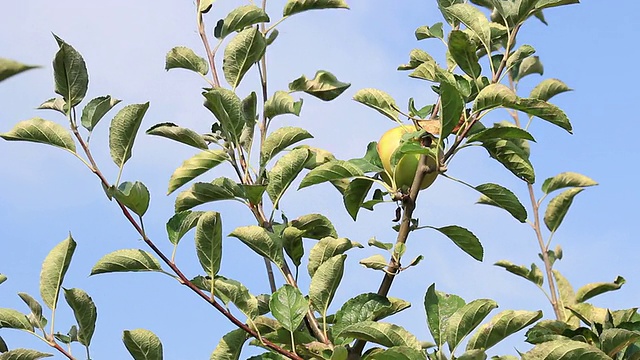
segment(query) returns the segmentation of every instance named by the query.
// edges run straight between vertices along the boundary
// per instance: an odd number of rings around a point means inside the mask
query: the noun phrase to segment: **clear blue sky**
[[[636,110],[638,72],[633,70],[638,32],[634,15],[640,10],[638,2],[586,1],[582,4],[547,11],[548,28],[535,20],[521,29],[520,44],[533,44],[545,67],[544,77],[532,76],[522,81],[526,90],[544,78],[558,77],[575,90],[552,99],[571,117],[575,136],[538,120],[531,129],[538,142],[531,147],[539,181],[565,170],[587,174],[601,184],[580,194],[555,239],[565,249],[565,258],[556,266],[577,287],[589,282],[611,281],[619,274],[629,280],[622,290],[598,298],[594,303],[615,309],[637,306],[640,288],[637,208],[640,194],[633,181],[637,177]],[[37,296],[40,265],[49,250],[71,232],[79,244],[64,286],[86,289],[98,306],[98,323],[91,350],[95,359],[128,358],[120,339],[123,329],[147,328],[162,338],[166,359],[207,359],[222,335],[233,328],[222,316],[170,278],[156,274],[116,274],[87,277],[93,264],[106,253],[123,248],[146,248],[112,202],[108,203],[96,179],[70,154],[36,144],[0,142],[0,272],[10,277],[0,288],[0,306],[27,310],[15,293],[21,291]],[[167,120],[205,132],[213,119],[201,105],[200,88],[206,85],[200,78],[183,70],[164,71],[164,54],[175,45],[186,45],[203,54],[197,34],[192,1],[161,1],[151,3],[119,0],[104,3],[70,0],[59,2],[14,0],[3,5],[0,26],[0,56],[44,67],[0,83],[0,132],[8,131],[16,122],[37,116],[64,122],[57,113],[34,110],[41,102],[54,96],[51,63],[57,46],[50,32],[55,32],[83,54],[90,73],[88,98],[110,94],[128,103],[151,102],[142,129]],[[370,86],[388,91],[402,106],[411,95],[421,103],[433,100],[427,84],[395,71],[414,47],[425,48],[442,58],[442,46],[436,42],[417,42],[412,35],[416,27],[440,21],[434,1],[349,1],[352,9],[300,14],[284,22],[270,57],[270,91],[286,89],[287,83],[303,74],[311,77],[319,68],[328,70],[353,86],[335,102],[327,104],[306,96],[301,118],[277,119],[277,124],[304,126],[316,137],[307,143],[329,149],[342,159],[363,155],[365,146],[394,124],[350,98],[356,90]],[[542,309],[548,317],[553,312],[540,291],[490,264],[503,258],[525,265],[537,260],[534,233],[499,210],[473,204],[479,195],[444,178],[420,196],[418,215],[422,224],[466,226],[480,238],[485,248],[485,262],[475,262],[444,238],[432,232],[416,232],[410,239],[408,256],[423,254],[426,258],[417,269],[401,274],[390,293],[414,303],[412,308],[392,318],[425,340],[430,339],[426,328],[422,300],[426,288],[435,281],[439,290],[457,294],[469,301],[478,298],[494,298],[502,309]],[[151,190],[152,202],[145,221],[150,237],[170,253],[164,228],[166,220],[173,214],[173,197],[164,196],[169,176],[193,151],[170,141],[142,135],[122,179],[143,181]],[[288,194],[282,204],[289,218],[316,212],[328,214],[340,234],[365,244],[372,235],[383,241],[393,241],[393,205],[380,206],[375,213],[363,212],[354,224],[343,209],[341,198],[328,184]],[[453,160],[449,174],[475,184],[491,181],[510,187],[525,199],[524,186],[481,150],[472,150]],[[233,238],[225,240],[222,274],[242,281],[256,294],[268,291],[261,260]],[[358,260],[377,252],[371,248],[349,253],[349,273],[340,288],[335,304],[359,293],[377,290],[381,274],[359,267]],[[234,204],[214,204],[206,208],[222,212],[225,234],[238,226],[254,224],[248,211]],[[117,173],[107,153],[107,122],[100,124],[92,141],[98,161],[112,182]],[[191,276],[201,273],[188,235],[178,251],[178,264]],[[49,352],[49,348],[28,334],[1,330],[10,347],[32,347]],[[209,30],[236,2],[221,0],[206,18]],[[526,350],[521,333],[498,351],[514,354],[513,346]],[[71,325],[71,313],[63,307],[57,322],[62,333]],[[284,1],[270,1],[272,19],[276,19]],[[256,77],[251,75],[239,91],[247,94]],[[309,286],[303,275],[300,286]]]

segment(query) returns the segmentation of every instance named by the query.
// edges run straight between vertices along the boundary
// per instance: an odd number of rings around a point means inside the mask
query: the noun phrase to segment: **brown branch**
[[[54,340],[53,340],[49,342],[49,345],[54,348],[59,352],[70,360],[76,360],[76,358],[74,357],[66,350],[61,346]]]
[[[204,26],[203,16],[200,10],[200,0],[196,0],[197,21],[198,29],[199,34],[205,48],[212,73],[212,79],[214,87],[220,87],[220,85],[216,67],[215,64],[215,53],[211,49],[210,44],[208,40]]]

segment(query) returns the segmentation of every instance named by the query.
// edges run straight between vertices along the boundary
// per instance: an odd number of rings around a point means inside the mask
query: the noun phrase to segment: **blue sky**
[[[612,281],[618,274],[628,279],[622,290],[595,299],[594,304],[615,309],[637,306],[640,278],[636,263],[638,223],[635,206],[640,200],[640,193],[633,184],[638,167],[634,109],[640,76],[629,63],[635,59],[638,33],[633,16],[640,8],[635,1],[613,6],[604,1],[587,1],[582,4],[547,11],[548,28],[534,19],[522,29],[519,44],[533,44],[545,67],[545,76],[531,76],[522,81],[523,94],[544,78],[560,78],[575,90],[552,99],[573,120],[574,136],[538,119],[530,129],[538,142],[532,145],[532,158],[539,181],[563,171],[577,171],[601,183],[579,195],[554,240],[564,247],[565,257],[556,267],[577,287],[589,282]],[[147,328],[162,338],[166,359],[207,359],[222,335],[233,328],[221,315],[169,278],[158,274],[116,274],[87,277],[93,264],[106,253],[123,248],[146,248],[112,202],[108,203],[96,179],[70,154],[36,144],[0,142],[0,272],[10,277],[0,288],[0,306],[27,310],[15,293],[21,291],[37,296],[40,265],[49,250],[71,232],[79,244],[64,286],[86,289],[98,306],[98,323],[91,350],[94,358],[127,358],[127,353],[120,340],[123,329]],[[93,2],[70,0],[59,2],[15,1],[4,4],[0,29],[0,56],[44,67],[0,83],[0,132],[8,131],[16,122],[38,116],[64,123],[58,113],[34,110],[41,102],[54,96],[51,61],[57,48],[52,31],[82,52],[90,72],[89,98],[110,94],[127,104],[151,101],[142,129],[167,120],[205,132],[213,119],[201,104],[202,79],[183,70],[164,71],[164,54],[174,46],[185,45],[202,54],[192,3],[161,0],[153,3],[113,0],[107,6]],[[427,83],[410,79],[394,68],[407,61],[410,49],[423,48],[442,59],[443,47],[436,41],[414,41],[414,28],[440,21],[434,1],[350,1],[351,9],[300,14],[284,22],[269,55],[270,91],[285,89],[289,81],[325,68],[353,86],[332,104],[306,96],[301,118],[285,117],[274,122],[278,125],[304,126],[316,137],[307,143],[330,150],[343,159],[362,156],[367,143],[394,125],[390,121],[350,99],[357,89],[374,86],[392,94],[401,106],[412,96],[421,104],[434,100]],[[407,257],[423,254],[426,258],[418,267],[397,277],[390,295],[409,300],[414,306],[391,319],[428,340],[422,301],[426,287],[435,282],[439,290],[460,295],[468,301],[478,298],[494,298],[502,309],[543,310],[548,317],[553,313],[540,291],[490,264],[504,258],[523,265],[538,260],[534,232],[499,210],[474,204],[479,194],[445,179],[439,179],[433,187],[420,194],[418,214],[422,223],[437,226],[458,224],[472,230],[485,246],[485,262],[476,262],[435,232],[419,231],[410,238]],[[122,180],[141,180],[152,191],[151,207],[144,220],[150,236],[169,253],[164,224],[173,212],[173,196],[165,197],[168,176],[194,151],[168,140],[141,135]],[[355,224],[343,208],[340,196],[327,184],[290,193],[281,203],[289,218],[320,211],[331,218],[340,235],[365,244],[373,236],[384,241],[393,241],[392,221],[394,205],[382,205],[374,212],[362,212]],[[478,148],[454,158],[449,173],[470,183],[499,182],[525,199],[525,186]],[[262,261],[232,237],[226,240],[221,274],[242,281],[256,294],[267,291]],[[382,274],[361,268],[356,262],[377,252],[369,248],[350,253],[347,273],[334,303],[377,289]],[[92,139],[96,159],[112,182],[118,173],[107,153],[107,121],[99,125]],[[213,204],[206,208],[222,212],[225,234],[238,226],[254,224],[248,211],[235,204]],[[201,273],[188,235],[178,249],[178,264],[191,276]],[[0,331],[11,348],[28,347],[49,351],[47,346],[25,333]],[[209,31],[237,2],[219,1],[206,19]],[[514,354],[513,347],[527,349],[519,333],[496,352]],[[57,321],[60,332],[71,326],[72,313],[63,307]],[[256,83],[255,75],[249,75],[238,92],[248,94]],[[284,1],[271,1],[272,19],[276,19]],[[498,113],[492,120],[506,120],[506,113]],[[308,279],[301,275],[301,287],[308,287]]]

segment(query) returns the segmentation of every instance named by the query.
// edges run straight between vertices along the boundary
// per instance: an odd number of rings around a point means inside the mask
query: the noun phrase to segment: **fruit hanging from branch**
[[[418,131],[413,125],[403,125],[392,129],[383,134],[377,145],[377,149],[385,171],[381,175],[386,182],[398,189],[407,189],[411,187],[414,178],[419,164],[420,154],[414,153],[408,153],[403,155],[397,162],[395,166],[392,166],[392,157],[397,148],[401,145],[403,135],[409,133]],[[436,170],[426,174],[420,186],[420,189],[425,189],[433,183],[438,175],[438,162],[432,154],[428,154],[427,165],[431,168]],[[410,141],[414,141],[419,144],[419,139],[411,139]]]

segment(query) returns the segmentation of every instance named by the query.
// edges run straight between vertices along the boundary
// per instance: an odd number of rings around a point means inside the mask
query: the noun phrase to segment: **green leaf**
[[[209,211],[201,215],[198,220],[196,227],[195,240],[196,253],[199,261],[206,274],[213,278],[219,272],[222,255],[222,223],[220,213]]]
[[[315,309],[325,318],[329,307],[329,306],[336,292],[342,278],[344,270],[344,263],[346,259],[345,253],[331,257],[319,266],[311,279],[309,294],[309,298],[311,305]]]
[[[463,71],[473,79],[478,78],[481,74],[481,67],[478,61],[478,57],[476,53],[476,46],[464,31],[456,30],[452,30],[449,35],[448,44],[449,53],[459,67]]]
[[[49,308],[53,310],[57,307],[57,303],[60,289],[62,285],[64,277],[67,271],[76,246],[74,239],[70,235],[67,238],[53,248],[46,257],[43,263],[40,275],[40,294],[43,301]]]
[[[150,200],[150,195],[148,190],[142,182],[137,181],[135,182],[125,182],[121,183],[113,194],[116,199],[139,216],[143,216],[146,212],[148,208]]]
[[[320,240],[326,237],[332,237],[337,238],[338,236],[336,231],[330,220],[322,214],[308,214],[299,217],[296,219],[291,221],[290,225],[298,229],[303,231],[303,237],[307,238]]]
[[[491,30],[489,21],[483,13],[477,8],[470,4],[454,4],[445,8],[444,12],[448,15],[456,19],[462,23],[476,35],[486,48],[490,48]]]
[[[349,9],[349,7],[344,0],[288,0],[283,10],[283,16],[290,16],[305,11],[322,9],[339,8]]]
[[[424,360],[426,356],[423,350],[419,350],[405,346],[395,346],[379,352],[374,353],[367,357],[367,359],[374,360]]]
[[[491,109],[502,106],[511,108],[518,101],[518,97],[513,91],[503,84],[490,84],[482,89],[477,96],[473,106],[473,112],[477,112]]]
[[[349,214],[353,219],[355,221],[360,208],[362,207],[366,199],[366,197],[371,188],[373,184],[373,180],[358,178],[351,181],[348,186],[345,190],[343,196],[343,201],[346,209]]]
[[[277,154],[288,147],[304,139],[313,138],[313,136],[304,129],[297,127],[280,127],[268,136],[265,140],[262,146],[260,161],[261,166],[265,165]]]
[[[542,190],[546,195],[556,190],[569,187],[588,187],[598,185],[598,183],[586,176],[573,172],[563,172],[553,177],[546,179],[542,185]]]
[[[34,330],[32,325],[26,315],[15,310],[6,308],[0,308],[0,328],[8,328],[20,330],[25,330],[31,332]]]
[[[259,226],[245,226],[236,228],[229,236],[237,238],[254,251],[260,255],[269,259],[279,266],[284,266],[284,257],[282,243],[281,239],[275,234]]]
[[[481,144],[487,151],[491,157],[495,159],[517,177],[531,184],[535,183],[535,172],[529,158],[529,148],[525,141],[513,140],[509,139],[507,140],[502,139],[498,140],[486,140]]]
[[[553,79],[546,79],[534,87],[531,92],[529,97],[534,99],[538,99],[543,101],[547,101],[554,96],[567,91],[572,91],[573,89],[569,88],[565,83],[560,80],[551,78]]]
[[[329,101],[334,99],[344,92],[352,84],[340,82],[331,72],[321,70],[316,72],[314,79],[309,80],[303,75],[289,84],[289,89],[293,92],[298,91],[302,91],[308,94],[325,101]],[[328,2],[333,0],[324,0]],[[323,1],[321,0],[314,0],[317,1]],[[315,1],[313,0],[307,0],[310,1]]]
[[[357,91],[353,98],[354,100],[367,106],[379,112],[393,121],[398,121],[399,108],[395,100],[387,93],[381,90],[370,88],[366,88]]]
[[[224,88],[215,88],[203,93],[205,100],[204,106],[211,111],[219,122],[228,140],[238,144],[246,121],[244,113],[242,100],[232,91]]]
[[[19,292],[18,295],[28,306],[32,314],[27,316],[34,326],[41,329],[45,327],[47,323],[47,319],[42,315],[42,307],[38,301],[28,294],[23,292]]]
[[[535,74],[543,75],[544,69],[542,64],[538,56],[532,56],[525,59],[517,66],[512,70],[512,73],[515,72],[516,76],[513,76],[515,82],[517,82],[528,75]]]
[[[445,332],[448,320],[458,309],[465,305],[465,301],[458,296],[441,292],[435,290],[435,284],[432,284],[428,289],[425,295],[424,304],[426,312],[429,330],[438,346],[441,349],[445,341]]]
[[[78,341],[89,348],[95,328],[97,317],[97,309],[92,299],[85,291],[75,288],[71,289],[64,289],[64,293],[65,299],[73,311],[76,320],[79,327],[78,334]]]
[[[135,139],[143,118],[149,106],[149,102],[142,104],[132,104],[125,107],[118,112],[113,119],[109,131],[109,144],[111,156],[114,162],[118,167],[122,168],[126,162],[131,156],[133,146]]]
[[[478,238],[470,231],[462,227],[454,225],[447,226],[433,229],[438,231],[449,238],[451,240],[461,249],[475,259],[482,262],[483,256],[483,248]]]
[[[159,136],[171,139],[176,141],[196,148],[205,150],[208,149],[207,143],[201,135],[190,129],[181,127],[173,123],[166,122],[168,123],[160,123],[153,126],[146,131],[146,134]]]
[[[333,160],[319,166],[310,171],[302,180],[300,184],[299,189],[329,181],[350,178],[358,176],[364,176],[364,174],[360,168],[347,161],[339,160]]]
[[[269,172],[268,175],[268,182],[266,191],[274,205],[277,210],[281,198],[292,183],[304,168],[304,167],[311,155],[307,149],[295,149],[280,158]]]
[[[466,350],[479,349],[486,350],[492,347],[509,336],[521,330],[539,320],[542,316],[542,311],[523,311],[507,310],[501,312],[496,315],[488,322],[479,327],[469,340],[467,344]]]
[[[503,209],[510,213],[514,218],[523,223],[527,220],[527,212],[514,193],[507,189],[497,184],[487,183],[475,187],[476,190],[483,194],[483,197],[477,202],[483,204],[489,204]]]
[[[198,222],[199,218],[206,212],[200,211],[192,211],[186,210],[175,214],[170,218],[166,225],[167,232],[169,240],[172,244],[177,245],[182,237],[190,230],[194,228]]]
[[[7,276],[3,274],[0,274],[0,284],[4,283],[7,279]]]
[[[122,101],[120,99],[113,98],[109,95],[95,98],[90,100],[88,104],[83,107],[81,118],[81,123],[88,131],[92,131],[105,114]]]
[[[367,341],[389,347],[400,346],[406,346],[417,350],[421,350],[421,343],[416,337],[405,329],[397,325],[387,323],[371,321],[362,321],[348,326],[341,332],[341,336],[346,336]]]
[[[198,205],[210,202],[224,200],[235,199],[235,194],[229,189],[220,185],[211,183],[203,183],[199,182],[192,185],[190,189],[184,191],[177,196],[175,204],[175,211],[179,212],[190,209]]]
[[[55,92],[63,97],[66,104],[65,108],[68,112],[70,107],[74,107],[80,103],[86,94],[89,80],[86,65],[80,53],[56,35],[53,34],[59,46],[59,49],[54,58],[53,64],[55,87]]]
[[[545,213],[544,220],[546,226],[551,232],[555,232],[561,224],[571,205],[575,196],[585,189],[583,188],[572,188],[567,190],[566,190],[551,200],[547,206]]]
[[[442,27],[444,23],[438,22],[430,27],[428,26],[422,26],[418,27],[415,31],[415,36],[417,40],[421,40],[431,38],[436,38],[443,39],[444,35]]]
[[[576,298],[576,302],[581,303],[600,294],[620,289],[626,281],[623,277],[617,276],[615,280],[609,283],[605,282],[593,283],[588,284],[578,289],[575,296]]]
[[[270,18],[264,10],[257,6],[253,5],[243,5],[234,9],[223,19],[219,20],[214,30],[214,36],[219,39],[221,39],[234,32],[242,30],[249,26],[260,23],[266,22],[270,22]]]
[[[162,271],[159,261],[152,255],[144,250],[136,249],[122,249],[110,253],[102,257],[93,267],[90,275],[115,272],[129,272],[152,271]]]
[[[572,286],[568,280],[557,270],[553,269],[552,271],[560,297],[559,298],[559,304],[564,313],[565,317],[565,321],[569,324],[575,327],[579,327],[579,322],[577,318],[570,319],[572,313],[566,308],[572,306],[576,303],[576,296]]]
[[[304,319],[305,316],[309,309],[308,302],[298,289],[288,284],[287,283],[270,296],[269,307],[273,315],[285,329],[291,332],[296,331]]]
[[[221,299],[226,304],[231,302],[242,312],[249,318],[254,319],[258,316],[258,308],[259,304],[257,298],[251,294],[245,286],[236,280],[228,279],[221,276],[215,276],[214,289],[215,296]]]
[[[388,262],[385,257],[379,254],[376,254],[369,257],[363,259],[359,261],[360,264],[367,268],[375,270],[381,270],[385,269],[388,265]]]
[[[239,358],[244,344],[248,338],[246,332],[242,329],[238,328],[224,335],[211,355],[210,360],[238,360]]]
[[[249,201],[250,204],[257,204],[261,202],[263,195],[266,190],[266,185],[261,185],[254,184],[250,185],[241,185],[242,189],[243,189],[245,194],[245,198]]]
[[[30,349],[18,348],[0,354],[0,360],[35,360],[53,356],[53,354],[45,353]]]
[[[469,136],[467,139],[468,142],[479,141],[493,140],[502,139],[522,139],[536,142],[531,134],[525,130],[517,127],[511,126],[494,126],[494,127],[483,129]]]
[[[49,99],[41,104],[37,109],[45,109],[54,110],[59,112],[66,116],[67,114],[65,108],[65,100],[59,97],[55,97],[57,98],[53,98]]]
[[[329,259],[337,255],[345,253],[346,251],[355,247],[363,248],[361,247],[363,246],[346,238],[336,238],[327,236],[321,239],[312,247],[309,253],[309,259],[307,268],[310,276],[312,278],[320,265]]]
[[[199,3],[199,5],[198,12],[203,13],[208,13],[211,8],[215,0],[201,0]]]
[[[506,64],[506,68],[509,69],[516,65],[520,64],[522,61],[535,53],[535,49],[531,46],[526,44],[519,47],[516,51],[511,54],[507,60]]]
[[[1,336],[0,339],[0,356],[2,356],[2,353],[8,352],[9,351],[6,343],[2,338]]]
[[[458,124],[464,110],[465,102],[455,86],[449,84],[445,82],[440,84],[442,110],[441,129],[440,136],[443,138],[447,137]]]
[[[369,320],[379,320],[380,314],[392,307],[391,303],[388,298],[374,293],[365,293],[357,296],[346,301],[335,315],[335,322],[331,333],[336,337],[340,336],[341,331],[347,326]],[[350,342],[351,339],[345,339]]]
[[[426,52],[420,49],[412,49],[409,55],[410,59],[408,64],[399,65],[398,70],[402,71],[405,70],[410,70],[415,69],[424,63],[436,64],[436,61]],[[424,117],[426,116],[421,116]]]
[[[134,330],[125,330],[123,333],[123,341],[127,349],[134,359],[135,360],[163,360],[163,350],[161,340],[152,332],[145,329],[136,329]]]
[[[39,66],[29,65],[24,64],[13,60],[4,58],[0,58],[0,82],[10,77],[25,71],[32,69],[39,68]]]
[[[241,145],[247,153],[250,153],[252,147],[256,121],[257,119],[257,96],[255,90],[242,100],[242,109],[245,121],[240,136],[239,141],[239,145]]]
[[[462,340],[477,327],[490,312],[498,306],[495,301],[487,299],[477,299],[479,300],[474,300],[458,309],[455,313],[451,315],[447,321],[446,328],[444,335],[448,344],[449,349],[452,353]]]
[[[264,54],[266,47],[266,40],[260,31],[253,26],[242,31],[237,35],[231,39],[224,52],[223,63],[223,71],[225,78],[234,90],[238,86],[246,73]]]
[[[539,286],[543,285],[544,278],[542,275],[541,271],[535,264],[531,263],[531,269],[521,265],[517,265],[510,262],[506,260],[500,260],[493,264],[503,268],[507,271],[517,276],[521,277],[530,281]]]
[[[612,360],[606,354],[594,346],[581,342],[568,339],[564,339],[562,340],[555,340],[542,343],[537,345],[531,350],[523,354],[522,355],[522,360]]]
[[[536,116],[557,126],[565,130],[570,133],[572,133],[572,126],[566,114],[558,107],[545,101],[536,99],[522,98],[517,101],[511,108],[524,112],[532,116]]]
[[[209,66],[207,60],[197,55],[192,49],[182,46],[178,46],[173,48],[167,53],[165,63],[165,70],[168,70],[176,68],[180,68],[190,70],[198,73],[204,76],[209,72]]]
[[[304,248],[302,238],[303,231],[291,226],[287,226],[282,232],[281,236],[282,238],[283,246],[287,255],[291,258],[295,266],[297,267],[301,265],[301,259],[304,254]]]
[[[174,191],[190,181],[229,159],[227,153],[223,150],[205,150],[184,161],[181,166],[174,171],[170,179],[167,194],[170,194]]]
[[[605,329],[600,336],[601,346],[602,351],[612,358],[616,358],[616,354],[623,350],[628,346],[640,340],[640,333],[637,331],[633,331],[625,329],[620,329],[613,328],[609,329]]]
[[[264,107],[264,116],[269,119],[272,119],[276,116],[286,114],[291,114],[299,116],[303,102],[302,98],[296,102],[293,98],[288,92],[284,91],[276,91],[274,95],[265,102]]]
[[[72,153],[76,153],[76,148],[75,143],[69,132],[63,127],[56,123],[38,117],[19,122],[8,132],[0,134],[3,139],[9,141],[24,141],[40,143],[51,145],[70,151]]]

